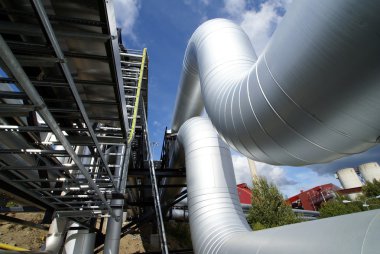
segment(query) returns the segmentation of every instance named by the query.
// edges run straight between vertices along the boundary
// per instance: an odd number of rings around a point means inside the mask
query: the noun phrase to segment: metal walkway
[[[0,23],[2,68],[7,73],[0,80],[0,115],[1,119],[0,130],[1,145],[0,152],[0,180],[11,186],[14,193],[33,198],[32,202],[42,208],[51,208],[60,216],[81,217],[85,218],[107,214],[113,216],[113,211],[109,204],[110,194],[119,192],[128,166],[128,158],[127,139],[131,144],[134,137],[134,127],[138,128],[138,116],[133,114],[135,108],[139,79],[146,98],[147,82],[147,72],[143,73],[147,66],[147,62],[141,69],[143,56],[142,51],[129,53],[124,49],[119,49],[116,26],[108,22],[114,14],[108,2],[90,1],[85,4],[73,4],[54,1],[51,6],[44,6],[40,1],[21,1],[17,4],[2,0],[0,12],[2,18]],[[79,14],[82,8],[89,8],[82,18]]]
[[[0,0],[0,66],[3,71],[0,75],[0,188],[12,195],[29,210],[45,211],[45,223],[55,218],[65,217],[89,228],[96,228],[96,222],[99,217],[101,226],[106,216],[116,222],[120,220],[120,209],[127,212],[130,217],[138,220],[149,214],[149,221],[156,222],[163,253],[168,253],[157,179],[150,147],[149,134],[147,126],[148,90],[148,60],[147,51],[126,49],[122,44],[120,31],[116,29],[112,1],[95,0],[85,1],[56,1],[24,0],[18,1]],[[104,244],[105,238],[102,234],[96,246]],[[4,215],[3,220],[9,219]]]

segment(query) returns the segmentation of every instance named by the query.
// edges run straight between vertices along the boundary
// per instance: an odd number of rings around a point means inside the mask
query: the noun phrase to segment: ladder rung
[[[136,72],[140,72],[141,71],[137,68],[138,69],[125,68],[121,68],[122,71],[128,71],[136,73]]]
[[[123,76],[122,78],[126,80],[138,80],[138,78],[126,77]]]

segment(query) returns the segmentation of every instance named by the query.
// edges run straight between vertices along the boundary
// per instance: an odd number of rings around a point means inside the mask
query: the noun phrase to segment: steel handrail
[[[136,124],[138,108],[140,96],[141,88],[143,77],[145,65],[147,49],[145,47],[143,50],[142,59],[141,63],[139,76],[137,89],[136,94],[135,103],[133,111],[132,125],[130,131],[128,139],[128,145],[133,140]]]
[[[161,246],[162,253],[166,254],[169,253],[167,243],[165,230],[163,220],[161,205],[160,197],[158,188],[157,183],[155,171],[152,151],[150,146],[148,129],[145,108],[143,98],[142,100],[142,104],[144,119],[145,131],[144,133],[145,137],[145,141],[147,149],[147,156],[149,166],[150,174],[152,189],[152,193],[154,200],[156,215],[157,222],[160,236]]]

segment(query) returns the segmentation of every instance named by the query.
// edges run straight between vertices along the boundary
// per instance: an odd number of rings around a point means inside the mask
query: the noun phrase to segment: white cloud
[[[192,6],[202,4],[200,5],[206,6],[210,5],[210,0],[200,0],[196,1],[192,0],[185,0],[183,1],[185,5]]]
[[[240,24],[249,37],[258,55],[262,52],[270,38],[273,32],[282,19],[282,16],[278,13],[278,9],[281,8],[286,9],[288,4],[290,3],[290,0],[272,0],[261,4],[259,10],[252,9],[248,9],[248,7],[245,0],[224,0],[224,11],[233,19]]]
[[[260,162],[255,162],[258,175],[265,178],[270,182],[274,183],[278,187],[282,193],[288,197],[298,194],[302,190],[307,190],[319,185],[330,183],[340,186],[338,182],[333,175],[319,175],[311,169],[306,167],[286,167],[270,165]],[[235,173],[236,183],[246,183],[252,187],[252,177],[249,168],[247,158],[233,151],[232,157]]]
[[[297,184],[297,182],[289,178],[283,168],[279,166],[275,166],[267,164],[260,162],[255,162],[257,170],[258,175],[265,178],[269,181],[273,183],[280,188],[283,186]],[[246,183],[252,187],[252,176],[248,164],[247,158],[241,155],[233,154],[232,157],[235,172],[235,176],[237,183]]]
[[[139,14],[139,10],[141,6],[140,1],[136,0],[115,0],[114,3],[115,12],[117,24],[118,27],[122,28],[122,34],[129,37],[134,40],[136,41],[137,40],[137,36],[135,34],[133,29]]]
[[[160,122],[155,120],[153,123],[153,126],[156,127],[161,127],[162,125]]]
[[[208,6],[210,4],[210,0],[201,0],[201,3],[206,6]]]
[[[285,169],[279,166],[275,166],[267,164],[260,162],[255,162],[257,170],[258,175],[264,177],[269,181],[275,184],[279,187],[290,185],[294,185],[298,183],[294,179],[290,179],[286,174]]]
[[[325,184],[332,183],[340,187],[340,186],[339,182],[335,179],[333,175],[327,175],[321,176],[319,175],[315,172],[307,168],[300,168],[302,171],[294,175],[294,179],[298,182],[296,185],[291,185],[285,186],[280,190],[284,193],[289,197],[298,194],[301,190],[305,191],[314,187]]]
[[[247,11],[243,14],[242,19],[241,25],[244,30],[248,35],[257,53],[260,54],[265,47],[274,30],[278,23],[281,21],[282,17],[277,15],[276,11],[277,5],[268,2],[261,5],[261,10],[257,12],[253,11]]]
[[[225,0],[224,3],[224,9],[226,13],[233,17],[236,16],[240,15],[243,13],[246,6],[245,0]]]
[[[199,21],[199,25],[200,24],[208,20],[207,10],[210,4],[210,0],[183,0],[183,2],[189,9],[190,10],[196,14],[196,16],[200,17]]]
[[[232,157],[234,167],[235,175],[236,180],[237,184],[244,183],[246,183],[250,186],[252,186],[252,178],[248,165],[247,158],[241,155],[235,154],[237,155],[233,154]]]

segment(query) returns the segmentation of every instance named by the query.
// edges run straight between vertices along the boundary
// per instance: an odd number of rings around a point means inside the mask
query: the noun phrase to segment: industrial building
[[[301,209],[313,211],[318,211],[322,204],[327,201],[336,198],[336,192],[341,188],[330,183],[331,184],[326,184],[314,187],[308,190],[302,191],[298,194],[291,197],[287,199],[287,203],[292,206],[293,209]]]
[[[164,220],[169,209],[186,198],[194,253],[265,253],[276,254],[313,253],[370,254],[379,251],[380,210],[376,210],[253,232],[247,222],[240,201],[235,179],[230,147],[251,159],[275,165],[299,166],[330,161],[363,152],[378,144],[380,127],[379,108],[380,37],[378,32],[380,25],[380,3],[373,1],[300,1],[293,4],[262,54],[257,56],[247,35],[237,24],[225,19],[213,19],[202,24],[191,36],[184,56],[183,67],[172,124],[165,132],[160,161],[153,161],[147,118],[149,104],[148,91],[149,58],[147,49],[133,50],[124,45],[116,25],[113,0],[49,0],[0,0],[0,64],[4,74],[0,80],[0,188],[14,197],[27,210],[44,211],[43,223],[18,220],[12,222],[40,228],[42,223],[50,226],[44,246],[35,253],[119,253],[120,238],[137,231],[144,225],[150,225],[152,239],[157,238],[161,253],[169,253]],[[368,165],[362,167],[363,177],[372,180],[373,176]],[[1,219],[13,221],[6,213],[13,209],[3,209]],[[209,118],[199,117],[204,108]]]
[[[346,195],[349,199],[354,200],[362,194],[361,187],[367,182],[372,182],[375,178],[378,182],[380,179],[380,167],[377,162],[370,162],[359,165],[357,168],[347,168],[341,169],[336,172],[336,177],[342,185],[343,189],[339,193]]]

